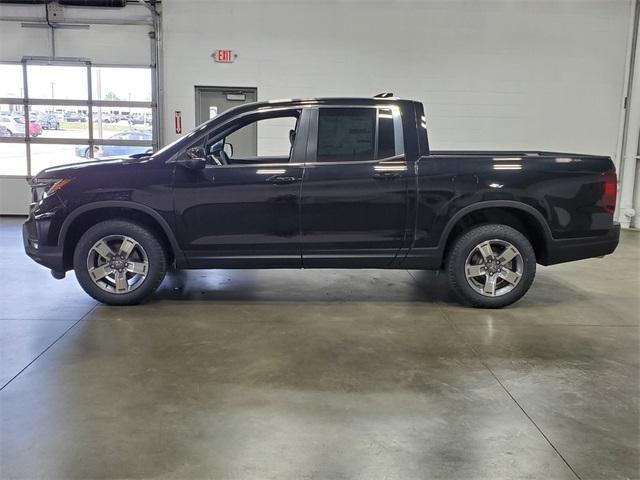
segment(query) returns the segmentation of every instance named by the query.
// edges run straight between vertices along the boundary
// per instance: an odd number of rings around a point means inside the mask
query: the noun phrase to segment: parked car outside
[[[11,135],[6,126],[0,125],[0,137],[10,137]]]
[[[37,137],[42,134],[43,129],[41,125],[36,121],[34,121],[30,120],[29,125],[29,135],[32,137]],[[25,121],[24,117],[20,116],[21,117],[15,117],[16,122],[21,124],[24,125]]]
[[[60,279],[72,268],[82,288],[92,297],[107,304],[126,305],[141,302],[159,287],[168,268],[370,268],[444,270],[452,292],[465,304],[494,309],[514,303],[526,293],[534,280],[537,264],[549,265],[611,254],[619,243],[620,225],[614,222],[617,181],[614,163],[609,156],[547,151],[435,151],[430,149],[424,110],[420,102],[383,97],[291,100],[245,104],[226,111],[150,156],[120,158],[44,169],[32,181],[32,208],[22,230],[26,253]],[[247,126],[270,119],[286,119],[296,127],[281,131],[282,150],[279,156],[257,154],[252,149],[232,148],[234,133]]]
[[[144,115],[131,115],[128,120],[131,125],[142,125],[146,123],[147,123]]]
[[[19,122],[15,117],[9,116],[0,116],[0,125],[6,128],[10,136],[25,136],[25,129],[24,122]]]
[[[82,113],[72,112],[65,112],[64,117],[65,121],[70,122],[85,122],[87,121],[87,117],[86,115]]]
[[[49,113],[34,113],[34,119],[41,125],[43,129],[52,130],[58,130],[60,127],[60,122],[58,118],[55,114]]]
[[[126,156],[135,154],[148,153],[152,150],[150,146],[135,146],[113,145],[94,146],[94,157]],[[113,140],[135,140],[152,142],[152,133],[149,131],[142,131],[132,130],[115,134],[108,139]],[[75,155],[79,157],[90,158],[90,150],[88,145],[77,145],[75,148]]]

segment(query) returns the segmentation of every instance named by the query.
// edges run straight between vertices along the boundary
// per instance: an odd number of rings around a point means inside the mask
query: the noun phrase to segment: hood
[[[104,157],[91,161],[86,161],[50,167],[39,172],[35,177],[36,179],[59,178],[74,178],[78,175],[84,173],[88,173],[99,170],[106,167],[134,163],[144,162],[148,157],[142,157],[135,156],[108,157]]]

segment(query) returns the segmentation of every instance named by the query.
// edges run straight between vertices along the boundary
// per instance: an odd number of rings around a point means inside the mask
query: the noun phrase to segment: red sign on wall
[[[182,132],[182,124],[181,111],[175,111],[174,121],[175,125],[175,133],[177,134],[181,134]]]
[[[224,50],[216,50],[213,55],[215,61],[223,63],[230,63],[234,62],[237,55],[231,50]]]

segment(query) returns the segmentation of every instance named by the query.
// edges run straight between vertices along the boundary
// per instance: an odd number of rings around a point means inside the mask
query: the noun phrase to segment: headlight
[[[31,184],[32,189],[33,201],[37,202],[54,194],[60,190],[72,180],[68,178],[58,179],[36,179]]]

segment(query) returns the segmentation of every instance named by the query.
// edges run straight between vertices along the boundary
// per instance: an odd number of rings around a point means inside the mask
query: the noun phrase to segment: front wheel
[[[450,287],[462,302],[475,307],[490,308],[500,308],[516,302],[528,291],[535,277],[536,263],[535,253],[530,243],[524,235],[517,230],[506,225],[490,224],[474,228],[463,234],[454,241],[447,262],[447,270]]]
[[[126,220],[109,220],[97,224],[89,229],[79,240],[74,253],[74,268],[77,279],[84,290],[97,301],[112,305],[130,305],[140,303],[157,289],[164,278],[167,267],[166,253],[155,235],[144,227]]]

